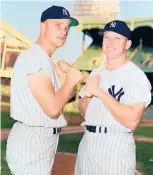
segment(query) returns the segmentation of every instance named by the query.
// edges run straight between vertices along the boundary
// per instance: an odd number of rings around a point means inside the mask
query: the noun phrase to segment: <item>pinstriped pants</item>
[[[11,131],[7,141],[7,145],[6,156],[7,162],[12,174],[15,175],[51,175],[51,171],[54,160],[54,158],[58,144],[59,134],[54,134],[53,136],[53,129],[51,128],[35,127],[30,127],[21,123],[17,122],[18,123],[15,123]]]
[[[84,135],[81,141],[79,146],[75,169],[75,175],[134,175],[135,171],[136,160],[135,159],[135,144],[132,133],[93,133],[86,130]]]

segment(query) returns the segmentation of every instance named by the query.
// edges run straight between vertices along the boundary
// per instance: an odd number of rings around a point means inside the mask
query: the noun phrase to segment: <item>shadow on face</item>
[[[41,23],[41,35],[43,35],[44,39],[48,41],[50,44],[51,45],[55,45],[53,46],[57,48],[62,46],[65,42],[66,41],[70,26],[70,20],[68,19],[49,19],[45,21],[46,22]]]

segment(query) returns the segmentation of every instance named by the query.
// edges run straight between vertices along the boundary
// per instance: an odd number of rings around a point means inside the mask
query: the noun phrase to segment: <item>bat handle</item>
[[[93,97],[92,96],[88,91],[85,91],[85,96],[89,97]]]

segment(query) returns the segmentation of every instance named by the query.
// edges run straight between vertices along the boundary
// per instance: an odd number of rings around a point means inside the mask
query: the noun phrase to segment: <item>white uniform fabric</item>
[[[37,127],[32,127],[16,122],[13,127],[7,141],[7,149],[6,156],[8,165],[11,171],[11,175],[51,175],[51,172],[58,143],[59,138],[59,134],[54,134],[53,136],[53,128]]]
[[[84,125],[88,125],[102,127],[102,128],[107,127],[107,133],[94,133],[86,131],[81,141],[79,146],[77,160],[76,164],[75,175],[120,175],[118,174],[127,175],[134,175],[135,167],[135,145],[132,134],[131,130],[124,126],[114,119],[114,118],[104,105],[102,101],[98,97],[93,97],[90,102],[87,108]],[[151,86],[149,81],[146,76],[141,69],[137,67],[134,63],[128,62],[127,64],[113,71],[108,71],[106,67],[100,74],[100,87],[113,96],[117,100],[121,103],[124,104],[145,103],[147,107],[151,101]],[[84,97],[84,88],[82,88],[79,94],[82,97]],[[89,75],[92,76],[96,74],[96,69]]]
[[[53,134],[53,128],[66,126],[67,123],[62,114],[56,119],[52,119],[44,113],[34,97],[28,87],[27,80],[27,75],[31,73],[35,73],[42,69],[50,78],[56,92],[61,86],[52,61],[45,52],[39,45],[35,44],[19,56],[15,64],[11,81],[11,117],[18,121],[14,125],[12,129],[8,138],[6,156],[8,164],[12,174],[18,175],[22,175],[26,174],[30,175],[50,175],[52,166],[54,159],[58,142],[59,134]]]
[[[49,76],[56,91],[61,87],[59,80],[54,67],[53,62],[45,52],[39,45],[35,44],[34,46],[27,50],[18,57],[13,70],[13,74],[11,80],[11,117],[16,120],[22,122],[27,125],[30,126],[34,126],[55,127],[59,127],[66,126],[66,121],[62,115],[57,119],[52,119],[49,117],[44,113],[34,97],[28,87],[27,80],[27,76],[28,74],[37,72],[41,69]]]

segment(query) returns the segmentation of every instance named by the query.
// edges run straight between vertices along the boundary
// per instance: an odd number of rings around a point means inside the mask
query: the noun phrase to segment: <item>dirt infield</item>
[[[65,153],[57,153],[55,157],[55,159],[52,172],[51,175],[74,175],[75,164],[76,160],[76,156],[75,154]],[[137,170],[136,170],[135,175],[143,175]]]
[[[52,174],[50,175],[74,175],[74,171],[76,159],[76,155],[75,154],[65,153],[57,153],[55,157],[55,159],[53,167]]]

